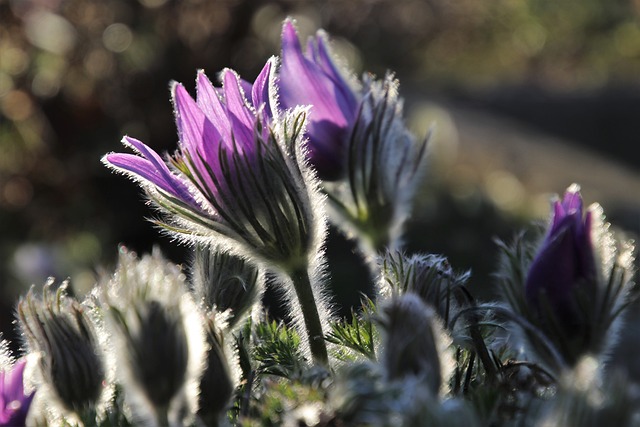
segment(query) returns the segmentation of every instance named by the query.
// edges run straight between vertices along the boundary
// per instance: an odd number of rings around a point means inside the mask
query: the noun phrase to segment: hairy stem
[[[316,302],[314,297],[310,279],[308,272],[306,268],[299,268],[294,270],[290,274],[299,303],[301,307],[311,353],[315,362],[328,366],[328,355],[323,333],[322,326]]]

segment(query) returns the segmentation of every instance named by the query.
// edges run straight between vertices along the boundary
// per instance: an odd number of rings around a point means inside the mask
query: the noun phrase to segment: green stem
[[[320,318],[313,292],[309,275],[306,267],[294,269],[290,275],[302,312],[305,326],[308,337],[310,349],[314,360],[318,363],[328,366],[328,355]]]

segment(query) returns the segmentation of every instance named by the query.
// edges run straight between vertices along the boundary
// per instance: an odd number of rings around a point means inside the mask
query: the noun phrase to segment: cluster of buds
[[[255,404],[283,413],[283,401],[274,403],[263,393],[281,386],[280,396],[295,400],[293,390],[303,390],[315,400],[279,418],[262,418],[278,426],[277,420],[318,425],[416,425],[471,426],[483,424],[470,405],[484,412],[486,402],[496,402],[489,412],[499,413],[503,407],[521,409],[518,393],[529,388],[537,400],[541,373],[552,383],[557,377],[556,399],[537,414],[543,425],[602,422],[615,412],[623,424],[635,417],[626,383],[614,388],[602,383],[597,358],[608,351],[619,327],[621,315],[632,301],[633,244],[615,240],[597,204],[584,212],[579,188],[574,185],[554,205],[548,230],[538,245],[503,245],[502,289],[510,308],[497,304],[477,304],[465,286],[469,273],[456,274],[443,256],[422,254],[407,255],[399,250],[403,225],[424,169],[428,140],[418,142],[405,127],[397,82],[390,73],[380,81],[367,74],[359,82],[338,65],[322,30],[303,49],[292,20],[285,20],[282,32],[282,61],[269,59],[253,84],[241,79],[233,70],[224,69],[217,88],[202,71],[197,75],[195,100],[179,82],[171,88],[179,139],[177,152],[164,158],[138,139],[125,136],[122,142],[136,153],[109,153],[102,160],[107,166],[136,180],[163,217],[159,225],[195,250],[188,274],[156,253],[141,258],[121,247],[115,274],[101,281],[87,300],[81,302],[72,295],[68,281],[56,287],[52,278],[45,284],[41,298],[32,290],[17,304],[18,323],[24,335],[27,355],[14,363],[3,340],[0,344],[0,426],[26,424],[28,410],[40,403],[34,424],[73,424],[121,425],[119,420],[152,426],[225,424],[229,413],[238,421],[257,413]],[[324,283],[325,198],[334,223],[346,234],[356,238],[367,261],[376,261],[377,293],[349,323],[333,323]],[[274,277],[287,301],[295,330],[248,314],[258,311],[266,277]],[[516,359],[507,332],[494,332],[505,324],[492,321],[500,314],[515,322],[536,362]],[[34,361],[33,393],[24,377],[29,359]],[[269,376],[285,377],[296,385],[288,389],[284,381],[264,380]],[[354,362],[331,366],[330,355]],[[325,340],[341,347],[329,353]],[[499,424],[506,417],[498,416],[485,424]]]

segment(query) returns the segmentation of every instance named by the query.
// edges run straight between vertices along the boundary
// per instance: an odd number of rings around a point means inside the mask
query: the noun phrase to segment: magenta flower
[[[537,309],[541,308],[541,298],[545,298],[551,309],[561,317],[568,315],[573,311],[571,307],[575,306],[574,293],[576,286],[592,286],[596,278],[596,272],[593,248],[591,240],[591,212],[583,213],[583,204],[578,185],[574,185],[567,190],[562,201],[556,201],[551,224],[546,237],[530,267],[525,285],[525,295],[528,302]]]
[[[319,31],[317,36],[309,40],[306,52],[302,53],[302,48],[293,23],[289,19],[284,22],[282,37],[282,62],[279,78],[280,103],[283,108],[290,108],[300,105],[311,105],[307,135],[309,139],[309,159],[322,180],[335,180],[345,175],[346,163],[346,150],[352,127],[357,115],[359,102],[355,93],[338,69],[329,54],[325,34]]]
[[[9,371],[0,371],[0,426],[24,426],[27,415],[35,392],[28,395],[24,394],[23,376],[26,363],[24,358],[18,361]]]
[[[298,109],[278,117],[273,74],[276,59],[271,59],[265,66],[253,85],[241,79],[234,71],[227,69],[221,73],[222,88],[215,88],[205,74],[200,72],[197,78],[197,100],[193,99],[181,84],[174,83],[172,93],[180,142],[176,153],[165,160],[145,144],[131,137],[124,137],[123,143],[136,151],[139,155],[116,153],[107,154],[103,160],[106,165],[127,174],[140,182],[154,202],[169,215],[167,226],[170,231],[192,242],[212,241],[223,236],[240,252],[280,266],[306,265],[309,248],[318,241],[310,193],[314,193],[316,185],[306,168],[300,147],[305,122],[303,109]]]

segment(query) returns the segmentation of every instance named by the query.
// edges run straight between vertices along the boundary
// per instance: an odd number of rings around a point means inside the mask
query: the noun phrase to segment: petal
[[[125,136],[122,141],[126,145],[130,147],[143,156],[121,153],[111,153],[106,155],[103,160],[107,165],[143,179],[181,200],[193,207],[197,208],[198,204],[190,193],[186,184],[178,177],[171,173],[167,166],[157,153],[139,140]]]
[[[265,65],[255,81],[251,91],[253,103],[253,106],[257,109],[264,105],[264,110],[268,118],[272,117],[272,112],[270,102],[271,99],[269,95],[271,78],[272,78],[271,72],[273,68],[272,65],[272,58]]]
[[[326,73],[334,82],[338,91],[336,98],[343,112],[349,121],[353,120],[358,106],[358,102],[353,92],[333,61],[326,45],[326,35],[321,30],[316,37],[317,43],[317,53],[316,62],[320,64]]]
[[[330,120],[340,127],[345,127],[349,124],[336,98],[336,85],[319,67],[304,56],[296,31],[291,21],[287,20],[284,24],[282,38],[282,65],[280,71],[280,100],[285,108],[290,108],[300,105],[314,105],[309,118],[312,121]]]
[[[7,403],[16,400],[22,400],[24,397],[23,375],[26,364],[26,360],[21,360],[15,364],[4,380],[4,394]]]
[[[218,92],[204,72],[200,71],[197,77],[197,104],[217,131],[221,139],[225,141],[230,141],[231,137],[231,126],[227,115],[226,108],[222,103],[218,95]]]
[[[527,300],[537,305],[540,292],[544,291],[550,303],[555,307],[569,299],[573,288],[577,280],[581,278],[579,254],[575,244],[575,224],[567,221],[558,232],[548,237],[530,267],[526,280],[525,291]]]
[[[246,150],[253,150],[254,138],[253,132],[256,118],[249,107],[240,86],[239,78],[235,71],[229,69],[225,69],[222,76],[225,101],[227,109],[232,126],[233,135],[237,143]]]
[[[175,110],[176,121],[178,129],[181,146],[187,150],[193,157],[198,152],[202,153],[204,125],[206,116],[186,90],[180,83],[174,83],[172,93]]]
[[[579,191],[579,187],[575,183],[567,190],[562,201],[563,209],[568,213],[574,212],[578,212],[582,215],[583,204],[581,195]]]
[[[186,163],[197,178],[201,186],[211,190],[215,187],[208,171],[210,168],[215,174],[219,169],[219,145],[228,141],[222,138],[220,134],[212,122],[208,120],[205,114],[181,84],[175,84],[173,93],[176,112],[176,120],[179,132],[181,149],[188,154],[190,159]]]

